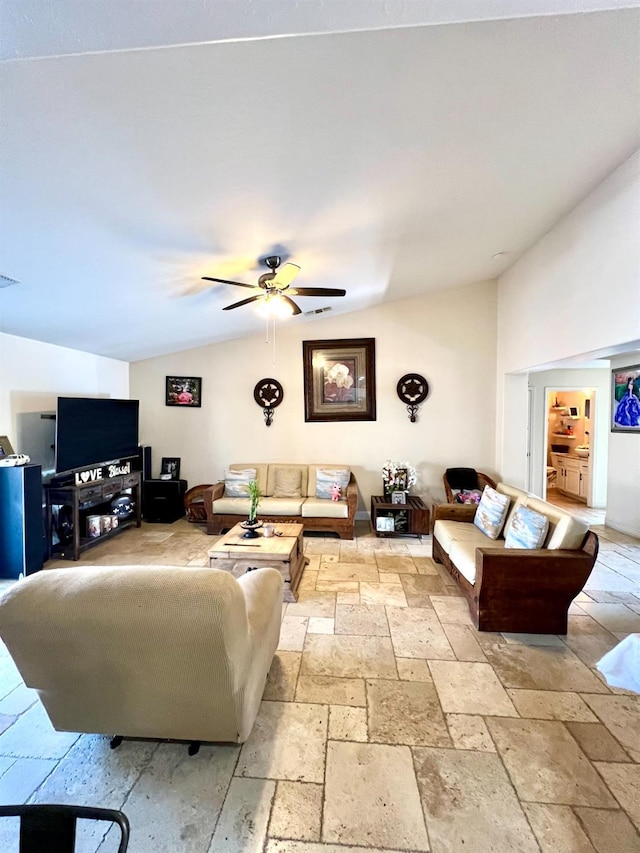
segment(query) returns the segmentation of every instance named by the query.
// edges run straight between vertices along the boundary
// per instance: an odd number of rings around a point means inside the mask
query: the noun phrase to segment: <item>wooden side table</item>
[[[371,496],[371,523],[377,537],[411,535],[416,535],[422,542],[422,536],[429,534],[430,511],[419,496],[407,496],[406,504],[393,504],[384,496]]]

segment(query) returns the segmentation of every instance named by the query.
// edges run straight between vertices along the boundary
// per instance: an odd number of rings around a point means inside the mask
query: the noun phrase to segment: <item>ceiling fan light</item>
[[[273,314],[279,318],[285,318],[291,316],[293,313],[293,309],[291,305],[280,296],[275,296],[272,300],[273,309],[272,307]]]
[[[258,301],[256,307],[259,313],[264,316],[278,318],[285,318],[291,315],[293,312],[291,305],[278,294],[268,294],[265,298]]]

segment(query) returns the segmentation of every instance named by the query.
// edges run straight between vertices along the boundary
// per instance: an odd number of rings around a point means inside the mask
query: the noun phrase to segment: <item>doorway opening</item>
[[[597,470],[596,445],[594,441],[595,409],[595,392],[594,388],[545,387],[545,407],[546,411],[544,444],[545,448],[545,496],[548,501],[562,505],[570,504],[591,507],[598,506],[597,497],[601,485]]]

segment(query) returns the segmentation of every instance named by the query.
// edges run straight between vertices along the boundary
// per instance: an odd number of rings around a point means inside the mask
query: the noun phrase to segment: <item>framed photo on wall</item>
[[[624,367],[620,367],[612,369],[611,418],[611,432],[621,432],[640,433],[640,364]]]
[[[201,407],[202,377],[195,377],[166,376],[166,398],[165,403],[167,406],[196,407]]]
[[[319,341],[303,341],[304,394],[305,400],[305,422],[350,421],[376,421],[375,350],[375,338],[370,338],[356,339],[339,339]]]

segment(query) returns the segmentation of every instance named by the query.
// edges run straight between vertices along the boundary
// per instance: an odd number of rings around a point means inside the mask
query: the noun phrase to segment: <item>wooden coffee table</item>
[[[263,528],[258,529],[259,537],[252,539],[243,538],[245,530],[239,522],[209,550],[210,567],[230,571],[236,578],[254,569],[265,567],[275,567],[281,572],[285,585],[283,600],[287,602],[295,602],[297,589],[306,560],[303,553],[303,525],[292,523],[273,523],[275,536],[267,538],[263,534]]]

